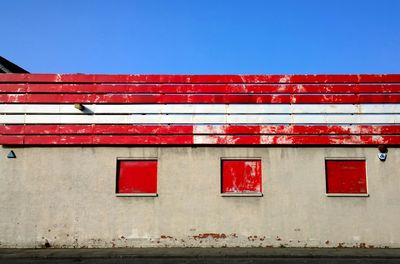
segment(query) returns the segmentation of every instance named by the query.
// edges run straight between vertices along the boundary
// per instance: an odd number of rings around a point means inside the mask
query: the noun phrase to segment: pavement
[[[114,263],[123,264],[129,263],[137,264],[174,264],[178,263],[187,264],[245,264],[300,264],[298,263],[307,264],[382,264],[400,264],[400,259],[386,259],[356,258],[358,259],[350,258],[166,258],[135,258],[133,259],[12,259],[0,260],[0,263],[5,264],[12,264],[29,263],[36,264],[40,263],[73,264],[79,263],[82,264],[116,264]]]
[[[374,248],[376,249],[352,248],[127,248],[87,249],[57,249],[53,248],[41,249],[12,249],[2,248],[0,251],[0,262],[15,260],[49,260],[54,259],[75,260],[106,259],[110,260],[115,259],[141,259],[141,263],[147,259],[165,259],[193,259],[222,259],[226,258],[235,259],[308,259],[378,259],[396,261],[395,263],[400,263],[400,249]]]

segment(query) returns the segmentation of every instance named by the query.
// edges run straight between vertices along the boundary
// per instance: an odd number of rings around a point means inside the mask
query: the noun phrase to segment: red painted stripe
[[[372,145],[383,144],[400,145],[400,136],[357,136],[359,135],[334,136],[320,135],[322,136],[306,135],[281,135],[269,136],[265,135],[261,136],[244,136],[240,135],[236,136],[226,136],[215,135],[211,136],[204,136],[208,138],[204,142],[211,142],[208,144],[239,145],[244,145],[257,144],[264,145],[344,145]]]
[[[371,136],[363,135],[359,136],[354,135],[350,136],[325,136],[327,135],[319,136],[303,136],[292,135],[288,136],[261,136],[261,144],[284,145],[342,145],[372,145],[383,144],[400,145],[400,136]]]
[[[307,104],[330,103],[335,104],[335,103],[339,104],[368,103],[400,103],[400,94],[358,94],[356,95],[291,95],[291,104]]]
[[[89,135],[85,136],[79,135],[80,136],[64,135],[52,135],[36,136],[32,136],[26,135],[28,136],[24,136],[24,145],[93,145],[93,136]]]
[[[170,94],[162,95],[158,94],[154,95],[122,94],[0,94],[0,103],[89,103],[110,104],[114,103],[149,104],[149,103],[172,104],[192,103],[201,104],[290,104],[319,104],[330,103],[334,104],[381,103],[396,103],[400,102],[400,94],[364,94],[314,95],[306,95],[302,94],[292,95],[283,94],[269,95],[245,95],[225,94],[205,95],[191,94],[193,95],[181,94]]]
[[[172,135],[191,135],[195,134],[216,135],[400,135],[400,125],[345,125],[341,126],[337,125],[247,125],[204,125],[200,132],[194,132],[194,126],[190,125],[129,125],[0,125],[0,135],[72,135]]]
[[[189,125],[176,126],[154,125],[147,126],[145,125],[137,126],[139,125],[95,125],[94,128],[94,134],[138,134],[161,135],[166,135],[185,134],[189,134],[187,135],[193,134],[193,126]]]
[[[0,135],[0,145],[20,145],[24,144],[24,140],[23,142],[24,136],[8,135]]]
[[[381,126],[365,125],[348,125],[342,126],[334,125],[324,126],[320,125],[310,126],[298,126],[294,125],[292,126],[277,126],[277,130],[272,126],[264,126],[262,130],[264,134],[295,134],[310,135],[314,134],[319,135],[350,135],[354,134],[367,135],[377,135],[400,134],[400,125],[385,125]]]
[[[64,135],[51,135],[39,136],[36,135],[32,136],[24,136],[24,145],[131,145],[157,145],[161,144],[174,145],[184,145],[193,144],[193,136],[187,136],[183,135],[179,136],[142,136],[144,135],[136,136],[122,136],[112,135],[94,136],[90,135],[86,136],[80,135],[76,136]],[[3,143],[6,144],[19,144],[17,143]],[[0,143],[2,137],[4,137],[0,135]]]
[[[6,125],[2,124],[4,125],[0,125],[0,135],[6,135],[25,134],[25,126],[23,125]],[[39,132],[38,134],[40,134]]]
[[[281,83],[400,83],[400,74],[386,74],[380,75],[376,74],[346,75],[342,74],[338,75],[113,75],[91,74],[2,74],[0,77],[0,82],[7,83],[14,82],[27,83],[205,83]]]
[[[193,135],[180,135],[176,136],[176,135],[172,136],[166,135],[157,135],[155,136],[93,136],[93,142],[96,144],[110,144],[123,145],[127,144],[144,145],[153,144],[157,145],[161,144],[161,145],[165,144],[170,145],[182,145],[193,144]]]
[[[189,125],[176,126],[158,125],[2,125],[0,128],[0,134],[6,135],[17,134],[27,134],[25,135],[44,134],[46,135],[53,134],[57,135],[62,134],[109,134],[116,135],[120,134],[143,135],[164,135],[187,134],[193,134],[193,126]]]
[[[4,135],[23,134],[29,135],[32,134],[43,134],[41,135],[50,134],[94,134],[94,125],[0,125],[0,134]]]
[[[0,144],[5,145],[161,145],[240,145],[325,145],[375,145],[379,144],[400,145],[400,136],[331,136],[306,136],[302,135],[274,136],[231,135],[195,136],[188,135],[162,136],[110,136],[106,135],[102,136],[75,136],[63,135],[29,136],[8,136],[0,135]],[[193,138],[197,136],[197,141]],[[193,142],[203,142],[196,144]]]
[[[0,93],[92,93],[158,93],[183,94],[187,93],[192,94],[199,94],[203,93],[210,94],[216,93],[229,94],[256,94],[271,93],[275,94],[286,93],[326,93],[330,94],[335,93],[396,93],[400,92],[400,85],[396,84],[338,84],[334,85],[328,84],[297,85],[289,84],[277,84],[273,85],[269,84],[261,85],[248,84],[244,85],[230,84],[216,84],[212,85],[196,84],[145,84],[119,85],[97,84],[59,84],[55,83],[49,84],[0,84]]]

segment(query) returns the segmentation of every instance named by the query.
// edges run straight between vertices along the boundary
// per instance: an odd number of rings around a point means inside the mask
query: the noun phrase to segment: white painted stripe
[[[173,114],[169,115],[159,114],[148,114],[138,115],[133,115],[0,115],[0,123],[7,124],[20,124],[24,123],[29,124],[286,124],[290,123],[295,124],[385,124],[393,124],[400,123],[400,115],[386,114],[344,114],[340,115],[334,114],[322,115],[324,114],[300,114],[290,115],[286,114],[272,115],[266,115],[262,114],[256,115],[248,115],[240,114],[226,115],[210,114],[206,115],[198,114]]]
[[[133,104],[111,105],[85,105],[86,111],[81,111],[75,108],[73,104],[2,104],[0,107],[0,114],[8,113],[19,114],[87,114],[91,113],[98,114],[241,114],[245,113],[254,114],[302,114],[306,113],[315,114],[344,114],[351,113],[358,114],[367,113],[382,114],[382,113],[395,114],[400,113],[400,104],[316,104],[296,104],[292,105],[288,104],[163,104]]]
[[[0,115],[0,123],[3,124],[23,124],[25,121],[25,115]]]

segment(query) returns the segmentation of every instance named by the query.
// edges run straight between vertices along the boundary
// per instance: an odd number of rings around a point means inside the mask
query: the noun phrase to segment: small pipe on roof
[[[79,103],[75,103],[74,106],[75,108],[81,111],[82,111],[86,108],[85,107],[83,104]]]

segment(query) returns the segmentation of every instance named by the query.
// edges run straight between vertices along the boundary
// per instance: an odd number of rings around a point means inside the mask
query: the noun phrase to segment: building
[[[29,73],[29,72],[17,65],[13,63],[1,56],[0,57],[0,74],[3,73]]]
[[[397,225],[400,214],[400,149],[400,75],[95,75],[73,74],[0,74],[0,156],[1,175],[0,194],[0,247],[293,247],[400,247],[400,229]]]

